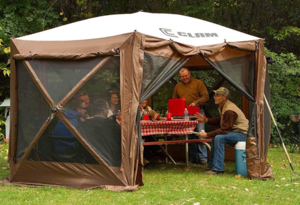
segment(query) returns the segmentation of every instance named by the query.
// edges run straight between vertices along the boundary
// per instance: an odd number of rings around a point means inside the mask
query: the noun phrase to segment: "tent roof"
[[[213,45],[228,42],[236,42],[256,40],[261,38],[256,37],[203,20],[176,14],[150,13],[141,12],[130,14],[122,14],[102,16],[88,19],[33,34],[17,38],[21,40],[44,41],[63,41],[82,40],[102,38],[112,36],[129,33],[136,31],[151,36],[168,40],[171,39],[176,42],[194,46]]]

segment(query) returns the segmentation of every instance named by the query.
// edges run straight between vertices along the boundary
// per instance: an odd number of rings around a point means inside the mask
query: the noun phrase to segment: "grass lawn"
[[[273,173],[276,179],[267,181],[255,180],[250,180],[246,177],[238,178],[235,174],[235,164],[231,162],[226,163],[225,175],[211,176],[205,175],[200,165],[195,165],[187,168],[183,163],[180,165],[150,164],[144,172],[144,186],[133,192],[123,192],[119,193],[105,190],[74,190],[63,188],[46,187],[32,188],[16,186],[0,186],[0,204],[202,204],[259,204],[300,204],[300,180],[291,182],[291,176],[292,172],[290,168],[284,152],[281,147],[269,148],[268,161],[273,168]],[[3,178],[9,174],[8,165],[5,159],[8,148],[7,144],[0,144],[0,177]],[[300,173],[300,154],[292,153],[290,156],[296,172]]]

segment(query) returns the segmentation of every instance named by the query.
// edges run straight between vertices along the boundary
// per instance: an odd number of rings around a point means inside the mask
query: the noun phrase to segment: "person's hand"
[[[193,102],[194,103],[192,103],[188,106],[195,106],[197,104]]]
[[[206,123],[207,122],[207,118],[206,118],[205,114],[196,113],[195,116],[196,118],[197,116],[198,123]]]
[[[199,136],[202,138],[207,138],[208,137],[206,132],[202,131],[203,132],[199,132]]]

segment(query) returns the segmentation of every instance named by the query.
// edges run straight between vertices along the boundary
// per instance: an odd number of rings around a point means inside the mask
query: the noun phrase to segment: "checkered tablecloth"
[[[194,131],[195,127],[196,127],[197,121],[193,121],[174,120],[170,121],[154,121],[156,122],[148,121],[141,121],[141,124],[142,136],[145,136],[159,134],[190,134],[189,131]]]

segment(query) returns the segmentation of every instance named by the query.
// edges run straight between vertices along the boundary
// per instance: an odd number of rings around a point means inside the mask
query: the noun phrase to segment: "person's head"
[[[212,91],[216,94],[214,96],[215,104],[221,105],[222,106],[226,101],[228,99],[229,91],[228,89],[224,87],[220,87],[219,89],[215,90]]]
[[[100,98],[96,99],[93,103],[93,107],[95,114],[99,114],[105,117],[108,115],[108,110],[110,109],[107,102],[103,99]]]
[[[85,103],[82,101],[78,99],[73,100],[70,104],[70,108],[74,110],[75,111],[77,111],[80,115],[80,117],[85,118],[86,118],[87,107]]]
[[[87,107],[85,102],[81,102],[79,107],[77,107],[77,112],[81,114],[79,115],[83,118],[86,118]]]
[[[77,93],[76,94],[76,98],[80,100],[86,104],[86,107],[89,107],[90,103],[90,100],[88,94],[84,92],[79,92]]]
[[[190,82],[191,78],[191,74],[189,70],[186,68],[184,67],[180,69],[179,73],[181,80],[184,84],[188,84]]]
[[[110,96],[110,102],[109,100],[110,104],[111,105],[117,105],[119,102],[119,97],[117,93],[113,91],[111,91],[109,92]]]
[[[144,101],[140,103],[140,105],[143,109],[146,108],[147,104],[147,100],[144,100]]]

